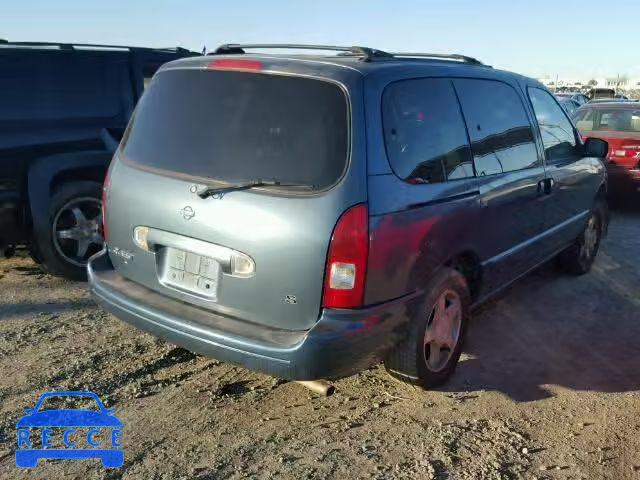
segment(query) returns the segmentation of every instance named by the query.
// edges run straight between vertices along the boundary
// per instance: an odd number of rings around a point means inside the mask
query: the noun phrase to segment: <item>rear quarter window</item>
[[[385,142],[388,157],[393,170],[401,179],[413,184],[434,183],[466,178],[474,176],[472,160],[463,118],[451,81],[446,79],[413,79],[393,83],[386,87],[382,100],[383,125]]]
[[[8,52],[0,57],[0,90],[2,97],[0,104],[0,120],[17,122],[26,121],[71,120],[84,120],[89,125],[98,118],[107,126],[125,125],[134,106],[133,93],[128,56],[119,52],[51,51],[26,50],[23,52]]]

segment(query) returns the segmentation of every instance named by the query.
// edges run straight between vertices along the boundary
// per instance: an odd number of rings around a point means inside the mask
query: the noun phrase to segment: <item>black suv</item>
[[[198,54],[181,48],[161,49],[122,47],[101,45],[10,42],[0,40],[0,244],[0,253],[10,254],[16,244],[29,244],[33,258],[51,272],[75,279],[84,279],[86,260],[102,248],[101,217],[101,192],[104,173],[147,81],[164,62]]]

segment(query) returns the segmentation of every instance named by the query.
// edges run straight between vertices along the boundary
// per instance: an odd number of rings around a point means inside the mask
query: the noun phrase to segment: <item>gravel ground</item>
[[[640,254],[640,212],[615,212],[609,234],[592,273],[580,278],[557,275],[549,265],[540,268],[475,314],[462,363],[448,387],[440,391],[425,392],[392,380],[380,366],[336,383],[337,394],[324,399],[299,386],[193,354],[137,331],[97,308],[82,285],[45,275],[27,257],[0,261],[0,478],[137,478],[160,479],[269,478],[276,476],[289,478],[564,479],[611,479],[640,478]],[[41,460],[35,469],[21,470],[13,464],[17,434],[15,424],[25,408],[31,408],[42,393],[54,390],[86,390],[96,392],[123,422],[124,467],[112,470],[104,469],[98,460]]]

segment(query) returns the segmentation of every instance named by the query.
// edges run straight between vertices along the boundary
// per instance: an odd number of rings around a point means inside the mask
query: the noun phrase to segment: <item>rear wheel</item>
[[[599,249],[601,239],[606,228],[605,224],[607,217],[607,207],[606,203],[602,198],[596,201],[590,213],[586,223],[584,229],[572,245],[558,255],[556,262],[557,267],[562,271],[576,275],[581,275],[586,273],[590,270]]]
[[[15,455],[15,461],[16,465],[20,468],[32,468],[37,466],[38,460],[37,452],[30,451],[27,449],[23,450],[16,450]]]
[[[101,461],[102,465],[106,468],[118,468],[122,466],[124,461],[124,454],[122,450],[109,450],[102,454]]]
[[[102,228],[101,197],[102,186],[99,182],[87,181],[65,183],[55,192],[50,201],[49,218],[49,227],[45,233],[33,239],[34,245],[32,256],[40,262],[49,272],[75,280],[86,280],[86,264],[89,257],[103,248]]]
[[[454,372],[461,353],[470,307],[470,297],[469,288],[465,279],[458,271],[448,268],[443,270],[428,284],[426,297],[415,315],[407,336],[404,341],[398,344],[384,364],[391,375],[402,380],[418,384],[424,388],[438,387],[445,383]]]

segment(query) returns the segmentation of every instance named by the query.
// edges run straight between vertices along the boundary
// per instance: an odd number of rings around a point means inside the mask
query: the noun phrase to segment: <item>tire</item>
[[[36,452],[32,452],[27,449],[25,450],[17,450],[15,453],[15,461],[16,465],[20,468],[33,468],[37,466],[39,459]]]
[[[34,262],[38,264],[42,264],[42,257],[37,248],[37,244],[33,238],[30,242],[29,247],[29,254],[31,258]]]
[[[49,272],[73,280],[86,281],[86,262],[91,255],[102,249],[102,229],[101,204],[102,186],[99,182],[91,181],[76,181],[64,184],[56,190],[50,200],[48,215],[47,227],[44,232],[34,233],[31,249],[32,257]],[[83,216],[77,214],[78,209]]]
[[[102,454],[101,461],[102,465],[106,468],[119,468],[123,466],[124,460],[124,454],[122,450],[107,450]]]
[[[580,234],[570,246],[556,257],[556,267],[563,272],[578,276],[589,272],[595,260],[600,244],[602,238],[607,228],[608,210],[606,201],[602,198],[598,198],[591,210],[583,230]]]
[[[471,299],[469,287],[465,278],[461,273],[450,268],[444,268],[426,286],[427,294],[415,313],[405,339],[398,344],[385,362],[386,369],[391,375],[401,380],[416,384],[426,389],[438,387],[444,384],[455,371],[462,349],[467,325],[469,320]],[[437,320],[443,318],[435,313],[444,305],[444,310],[452,314],[456,301],[459,309],[459,319],[448,323]],[[435,327],[450,324],[453,328],[444,329],[450,338],[448,347],[437,347],[436,337],[442,338],[443,329]],[[435,362],[431,352],[437,348],[439,362]],[[426,344],[428,339],[434,343]]]

